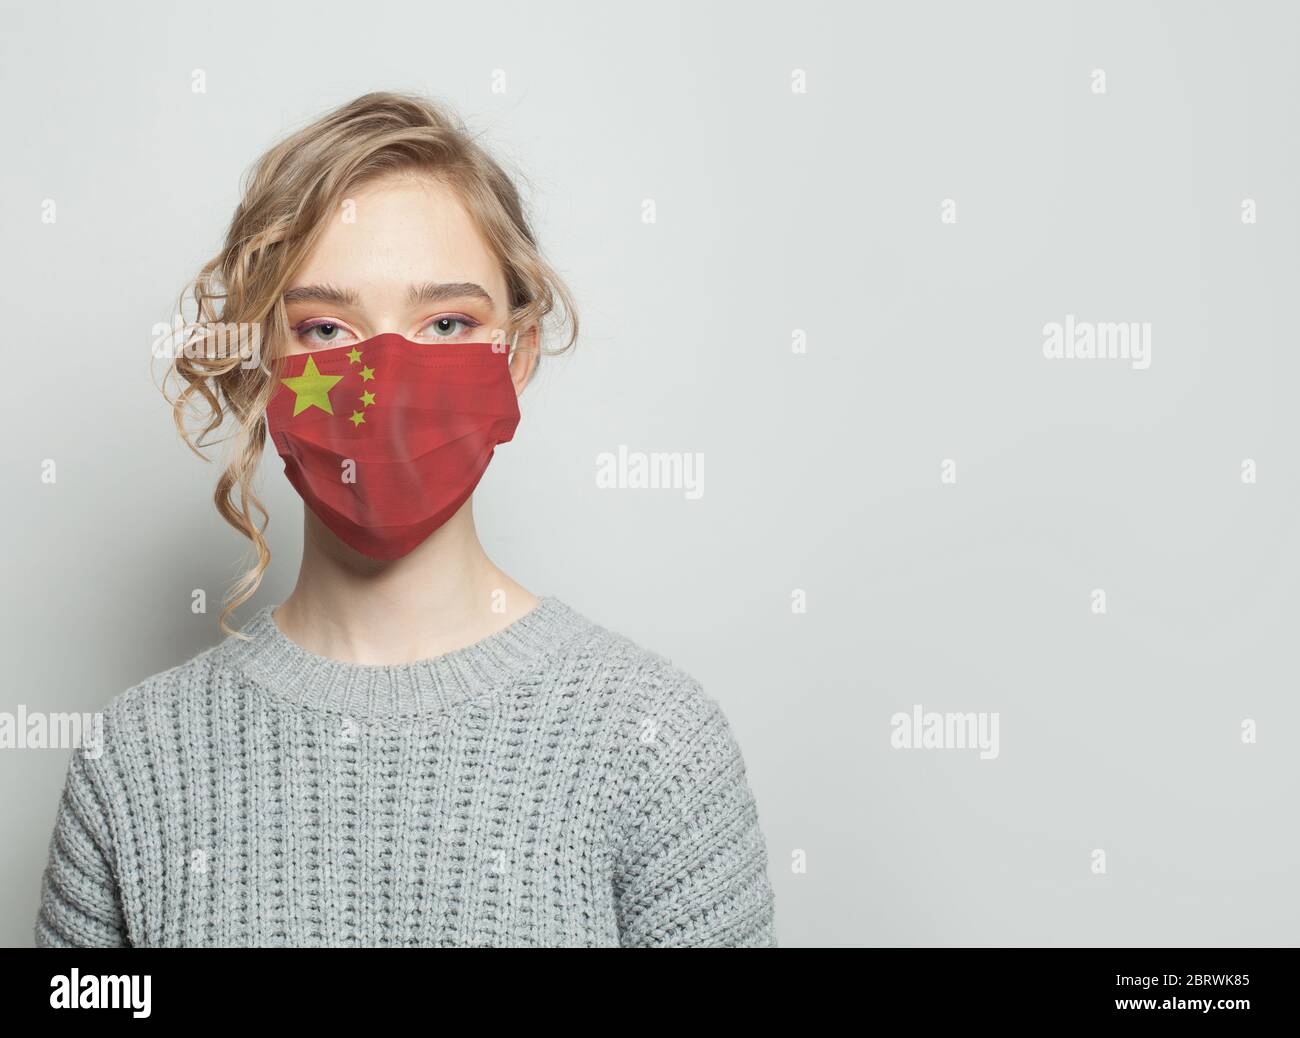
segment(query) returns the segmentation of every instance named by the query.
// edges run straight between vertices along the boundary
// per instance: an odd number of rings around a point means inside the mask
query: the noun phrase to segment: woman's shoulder
[[[627,634],[616,624],[608,626],[566,605],[565,609],[575,618],[572,635],[558,649],[559,662],[570,674],[574,685],[594,696],[614,702],[628,716],[649,725],[667,725],[677,730],[702,726],[722,713],[719,701],[707,691],[699,677],[658,645]]]
[[[187,693],[197,691],[202,699],[202,689],[206,687],[214,670],[220,667],[229,637],[196,652],[184,661],[149,675],[112,694],[101,710],[106,730],[115,730],[120,735],[148,724],[151,717],[156,717],[159,709],[171,710],[188,698]]]

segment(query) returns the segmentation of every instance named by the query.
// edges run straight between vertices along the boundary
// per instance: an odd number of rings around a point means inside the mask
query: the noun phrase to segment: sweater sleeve
[[[96,782],[93,765],[80,748],[73,751],[54,825],[47,864],[41,883],[41,903],[35,926],[35,939],[37,947],[120,947],[129,945],[116,881],[111,863],[112,855],[104,803]]]
[[[776,947],[773,891],[768,877],[766,844],[741,752],[719,704],[696,688],[689,698],[659,718],[645,717],[639,725],[631,810],[616,857],[615,894],[621,945],[625,947]]]

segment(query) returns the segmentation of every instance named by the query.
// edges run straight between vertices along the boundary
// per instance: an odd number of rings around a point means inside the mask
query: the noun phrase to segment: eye
[[[438,316],[425,325],[421,332],[423,336],[434,339],[449,339],[478,326],[478,322],[462,315],[453,315],[449,314]]]
[[[303,322],[294,329],[300,340],[307,345],[330,347],[349,342],[353,334],[342,323],[325,319]]]

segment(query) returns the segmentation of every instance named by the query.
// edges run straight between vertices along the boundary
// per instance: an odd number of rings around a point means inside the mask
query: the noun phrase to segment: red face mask
[[[268,428],[289,480],[318,518],[343,541],[367,557],[390,560],[407,554],[452,516],[472,494],[499,444],[511,440],[520,418],[505,348],[488,342],[421,344],[389,332],[358,343],[281,358],[276,389],[267,408]]]

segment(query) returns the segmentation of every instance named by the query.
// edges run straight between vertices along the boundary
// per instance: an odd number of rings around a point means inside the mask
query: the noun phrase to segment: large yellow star
[[[313,405],[328,414],[333,414],[328,394],[335,384],[341,380],[343,376],[328,376],[320,374],[314,362],[314,358],[309,356],[301,376],[282,379],[283,384],[296,394],[293,416],[297,415]]]

